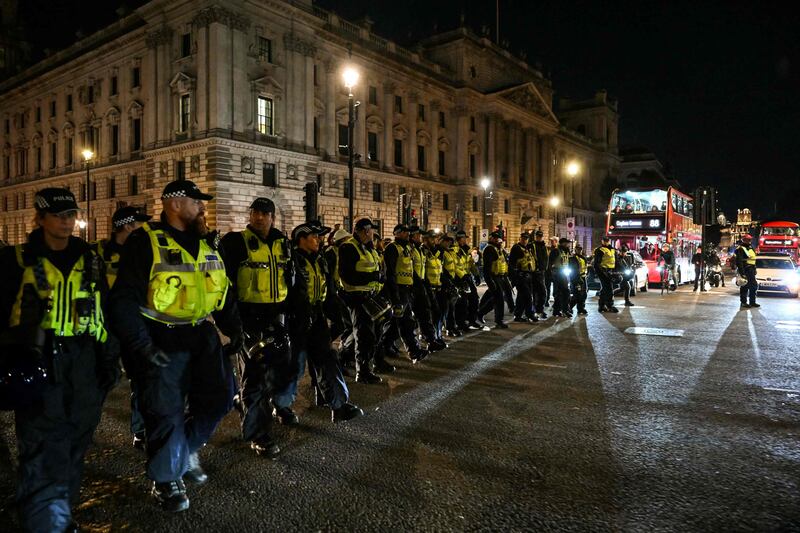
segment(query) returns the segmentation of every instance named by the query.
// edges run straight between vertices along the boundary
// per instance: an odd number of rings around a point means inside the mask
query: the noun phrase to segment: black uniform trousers
[[[163,350],[171,359],[164,368],[142,361],[143,375],[137,377],[140,388],[140,405],[145,422],[147,461],[146,473],[149,478],[160,483],[181,479],[188,466],[188,457],[207,443],[219,423],[232,407],[233,391],[233,375],[229,358],[224,355],[216,328],[208,320],[194,326],[169,327],[153,321],[148,321],[148,327],[155,346]]]
[[[276,394],[289,389],[296,375],[299,364],[294,358],[292,352],[288,351],[281,353],[271,353],[265,358],[258,361],[251,360],[241,353],[237,354],[238,368],[240,379],[240,399],[242,403],[242,418],[241,423],[243,439],[247,441],[269,440],[272,436],[273,420],[273,406],[271,402]],[[259,315],[257,311],[248,312],[248,305],[241,306],[241,314],[244,331],[248,340],[246,349],[260,340],[269,327],[280,323],[280,317],[276,315],[270,317]]]
[[[598,305],[600,309],[614,307],[613,294],[613,285],[612,272],[607,269],[599,268],[597,273],[601,286]]]
[[[548,292],[545,285],[545,275],[544,271],[537,271],[533,273],[532,280],[532,296],[536,313],[544,313],[544,309],[548,301]]]
[[[452,295],[452,289],[447,289],[441,286],[433,289],[432,290],[437,300],[439,313],[437,323],[435,327],[438,336],[441,340],[448,316],[450,313],[455,299]]]
[[[705,285],[702,274],[702,270],[699,266],[695,266],[695,277],[693,289],[697,291],[698,287],[705,289]]]
[[[413,311],[418,323],[419,327],[421,333],[428,343],[435,341],[437,337],[433,321],[433,312],[432,307],[437,303],[431,301],[425,282],[416,280],[413,286],[412,293],[413,297],[412,304]]]
[[[434,336],[436,340],[442,341],[444,316],[440,304],[440,296],[441,288],[431,286],[425,283],[424,288],[427,299],[430,305],[430,319],[434,332]]]
[[[553,292],[554,296],[553,311],[555,313],[570,313],[570,297],[571,299],[569,279],[560,273],[553,275]]]
[[[545,301],[545,305],[549,304],[550,299],[552,294],[552,283],[553,281],[551,272],[548,270],[544,272],[544,281],[546,293]]]
[[[459,298],[456,304],[455,315],[457,325],[466,329],[469,325],[477,322],[479,302],[479,298],[473,275],[469,273],[462,278],[458,280],[464,290],[460,293]]]
[[[87,337],[72,337],[55,341],[60,348],[52,368],[51,382],[46,385],[41,401],[15,412],[15,421],[19,461],[18,482],[16,498],[25,530],[39,532],[64,531],[71,522],[71,509],[78,501],[85,454],[99,421],[104,393],[99,389],[96,372],[95,340]]]
[[[355,358],[357,371],[371,371],[370,365],[375,359],[377,343],[379,336],[379,326],[367,313],[363,305],[369,293],[361,292],[343,292],[342,297],[349,311],[353,328]]]
[[[382,338],[382,346],[388,346],[394,343],[398,337],[402,338],[408,352],[410,353],[421,350],[416,335],[417,322],[412,310],[413,294],[413,285],[398,285],[397,289],[399,298],[399,301],[393,303],[393,316],[390,324]],[[401,314],[397,317],[396,312],[402,308]]]
[[[742,275],[747,278],[748,283],[740,288],[740,300],[742,304],[756,304],[756,296],[758,288],[758,283],[756,279],[756,271],[754,267],[749,267],[745,266],[744,271]]]
[[[632,278],[623,277],[622,282],[623,293],[625,301],[629,303],[631,296],[634,296],[634,279]]]
[[[486,277],[487,285],[487,290],[480,299],[478,316],[483,317],[492,309],[494,309],[495,324],[503,323],[504,309],[504,302],[508,303],[510,311],[514,309],[513,297],[508,279],[505,275],[495,276],[491,276]]]
[[[293,401],[297,391],[297,384],[305,372],[305,362],[309,361],[309,368],[313,383],[318,387],[326,404],[332,409],[338,409],[349,400],[349,392],[339,365],[336,352],[331,348],[331,333],[322,309],[316,309],[313,314],[310,328],[302,330],[293,330],[291,334],[293,358],[297,363],[297,372],[294,378],[291,389],[291,400]]]
[[[532,295],[532,279],[533,277],[531,272],[519,272],[514,275],[514,286],[517,291],[517,295],[514,307],[514,314],[515,318],[521,318],[525,317],[530,318],[534,318]]]
[[[577,307],[579,312],[585,311],[585,304],[587,297],[588,289],[587,284],[587,280],[585,276],[578,275],[576,278],[573,278],[573,290],[571,302],[571,307]]]

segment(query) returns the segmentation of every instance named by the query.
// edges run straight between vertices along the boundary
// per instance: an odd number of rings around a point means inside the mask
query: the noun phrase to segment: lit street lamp
[[[354,151],[353,147],[355,112],[355,105],[353,92],[353,88],[357,83],[359,79],[359,72],[352,67],[346,67],[343,72],[343,80],[345,85],[348,90],[348,139],[347,143],[348,151],[348,171],[349,193],[348,197],[349,203],[348,213],[349,219],[349,230],[353,233],[354,225],[354,201],[355,195],[354,188]]]
[[[487,203],[488,205],[488,200],[492,198],[492,192],[489,191],[492,181],[487,177],[481,178],[480,185],[484,189],[483,206],[483,226],[488,229],[491,230],[491,229],[487,223],[488,214]]]
[[[575,188],[575,182],[578,175],[580,171],[580,164],[576,161],[571,161],[566,168],[566,172],[570,179],[571,183],[571,217],[575,216],[574,210]]]
[[[91,224],[89,223],[90,211],[90,200],[91,196],[90,185],[90,163],[94,156],[94,154],[89,148],[82,150],[82,154],[86,168],[86,181],[85,185],[86,189],[86,213],[85,217],[86,235],[86,240],[91,243]]]

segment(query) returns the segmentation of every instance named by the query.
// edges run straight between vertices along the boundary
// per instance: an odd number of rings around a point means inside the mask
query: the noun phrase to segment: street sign
[[[482,228],[480,234],[480,242],[488,242],[489,232],[490,231],[486,228]]]
[[[574,235],[575,225],[575,217],[567,217],[566,219],[566,223],[567,231],[569,232],[573,232]]]
[[[574,241],[575,239],[575,232],[571,230],[568,230],[567,233],[567,237],[570,241]]]

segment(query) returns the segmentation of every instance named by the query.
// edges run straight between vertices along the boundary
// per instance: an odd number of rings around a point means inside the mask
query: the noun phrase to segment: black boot
[[[345,421],[362,416],[364,416],[364,411],[355,405],[350,403],[345,403],[340,408],[332,410],[332,422],[336,423]]]
[[[274,440],[270,438],[263,438],[251,442],[250,447],[258,456],[270,459],[274,459],[279,455],[281,450]]]
[[[179,512],[187,510],[190,502],[186,494],[186,488],[184,483],[181,479],[162,483],[154,482],[151,490],[151,494],[158,502],[161,506],[163,510],[170,512]]]
[[[377,384],[382,382],[382,379],[378,376],[374,374],[369,370],[365,369],[356,372],[355,381],[359,383],[370,384]]]

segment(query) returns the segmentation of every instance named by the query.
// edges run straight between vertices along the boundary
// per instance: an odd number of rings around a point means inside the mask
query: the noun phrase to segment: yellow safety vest
[[[522,250],[523,250],[523,254],[521,258],[517,260],[517,264],[516,267],[518,271],[527,272],[531,272],[535,270],[535,259],[528,249],[519,245]]]
[[[301,254],[300,255],[304,262],[304,270],[306,275],[307,287],[307,296],[309,303],[313,306],[318,304],[324,301],[327,294],[326,271],[323,265],[322,258],[317,256],[313,263],[305,256]]]
[[[275,240],[271,246],[265,243],[253,232],[249,228],[241,232],[249,257],[239,265],[237,277],[237,290],[239,301],[249,303],[281,303],[287,298],[288,288],[285,277],[286,268],[289,260],[286,241],[283,237]]]
[[[445,250],[439,250],[442,252],[442,256],[443,270],[447,271],[453,279],[457,277],[457,263],[458,261],[456,253],[452,248]]]
[[[615,250],[605,246],[601,246],[597,249],[599,249],[603,255],[600,262],[600,267],[606,269],[615,269]]]
[[[398,256],[395,266],[395,273],[396,283],[399,285],[413,285],[413,280],[414,266],[410,251],[408,248],[410,245],[400,245],[396,242],[393,242],[389,245],[396,248]]]
[[[336,286],[337,287],[341,288],[341,282],[338,270],[339,254],[339,250],[338,246],[333,246],[331,252],[334,258],[333,264],[328,260],[328,267],[331,272],[333,281]]]
[[[460,279],[467,275],[468,272],[467,257],[463,250],[457,244],[453,244],[453,249],[456,254],[456,277]]]
[[[756,262],[756,252],[751,248],[747,248],[740,246],[743,250],[747,257],[745,260],[745,265],[755,266]]]
[[[355,270],[362,273],[379,272],[381,267],[381,259],[376,251],[367,249],[352,236],[340,246],[353,246],[357,252],[359,256],[355,266]],[[341,282],[345,291],[349,292],[370,291],[379,290],[382,285],[376,281],[370,282],[365,285],[351,285],[341,276]],[[338,264],[341,266],[341,259]]]
[[[425,275],[428,282],[431,286],[437,287],[441,286],[441,277],[443,266],[440,256],[440,251],[433,251],[427,248],[425,252],[426,262]]]
[[[586,275],[588,270],[587,263],[585,259],[585,258],[576,255],[575,258],[578,263],[579,267],[579,272],[580,276],[584,276]]]
[[[120,254],[117,252],[110,252],[107,248],[108,244],[108,240],[104,239],[96,242],[96,254],[105,262],[106,270],[106,276],[109,289],[113,287],[117,277],[120,258]]]
[[[413,266],[415,275],[419,279],[425,279],[425,266],[426,262],[425,257],[421,251],[418,247],[412,244],[410,249]]]
[[[36,264],[25,264],[25,244],[15,246],[17,261],[23,272],[20,288],[10,314],[9,327],[20,325],[23,312],[23,294],[25,285],[29,284],[35,288],[40,299],[47,302],[45,314],[40,324],[42,329],[52,331],[58,337],[71,337],[87,334],[101,342],[105,342],[107,335],[104,325],[99,289],[95,282],[84,278],[87,257],[94,261],[95,253],[83,254],[74,265],[66,280],[60,270],[44,257],[36,257]],[[92,270],[90,264],[87,270]]]
[[[507,274],[508,270],[508,265],[506,255],[504,250],[494,247],[497,253],[497,259],[493,262],[491,270],[492,275],[498,276]]]
[[[164,230],[146,223],[142,227],[150,238],[153,254],[153,259],[148,286],[146,306],[140,307],[140,311],[144,316],[162,323],[177,325],[194,325],[208,318],[211,313],[223,307],[229,286],[224,264],[218,251],[213,249],[203,238],[199,242],[199,250],[196,259],[182,247]]]

